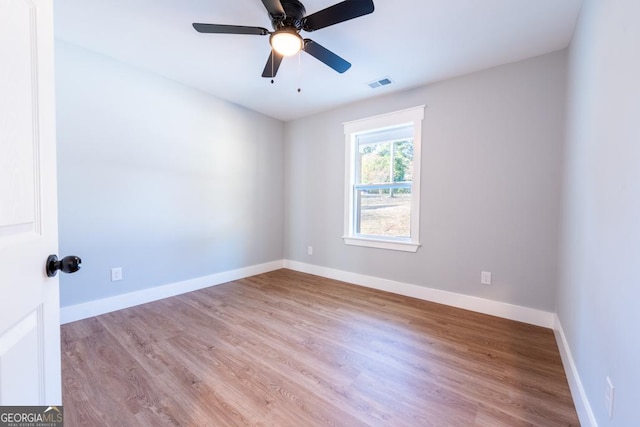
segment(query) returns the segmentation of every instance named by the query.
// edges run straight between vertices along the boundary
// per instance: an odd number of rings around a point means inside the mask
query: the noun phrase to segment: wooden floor
[[[62,326],[63,370],[63,397],[65,426],[230,426],[241,425],[264,426],[560,426],[579,425],[552,331],[546,329],[286,270],[269,273]]]

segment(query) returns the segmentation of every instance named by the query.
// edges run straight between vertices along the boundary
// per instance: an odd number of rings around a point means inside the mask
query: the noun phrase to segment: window
[[[346,244],[415,252],[419,246],[419,219],[421,128],[424,111],[424,105],[414,108],[346,123],[344,125],[346,145],[345,233],[343,237]]]

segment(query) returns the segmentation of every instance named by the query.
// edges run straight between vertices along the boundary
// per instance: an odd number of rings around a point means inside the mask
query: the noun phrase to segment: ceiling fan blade
[[[267,29],[260,27],[239,26],[231,25],[209,24],[199,23],[192,23],[195,30],[201,33],[237,34],[258,35],[266,35],[270,33]]]
[[[329,26],[369,14],[374,11],[374,5],[372,0],[346,0],[312,14],[305,18],[302,27],[305,31],[314,31]]]
[[[262,0],[262,2],[269,13],[270,15],[275,16],[284,16],[285,12],[280,0]]]
[[[276,75],[283,59],[283,56],[272,50],[270,54],[262,74],[262,77],[269,78],[274,78]]]
[[[305,42],[303,50],[339,73],[343,73],[351,67],[350,63],[334,53],[315,42],[309,39],[305,39],[304,42]]]

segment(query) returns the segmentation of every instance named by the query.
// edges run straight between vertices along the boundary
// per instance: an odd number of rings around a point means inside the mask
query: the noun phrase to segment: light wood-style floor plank
[[[63,398],[66,426],[429,426],[579,426],[552,330],[546,329],[287,270],[281,270],[68,324],[62,326],[63,372]]]

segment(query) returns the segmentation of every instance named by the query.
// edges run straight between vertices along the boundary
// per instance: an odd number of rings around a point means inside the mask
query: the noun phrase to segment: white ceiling
[[[207,92],[211,94],[285,121],[305,116],[349,102],[418,86],[451,77],[559,50],[569,44],[582,0],[402,0],[392,1],[374,0],[376,11],[372,14],[302,35],[312,39],[351,62],[353,67],[344,74],[339,74],[305,53],[284,59],[274,83],[260,76],[270,51],[268,37],[241,35],[199,34],[191,27],[193,22],[272,27],[261,0],[54,0],[56,38],[81,46]],[[338,0],[303,0],[308,15],[334,4]],[[376,89],[369,88],[368,83],[386,76],[393,80],[393,84]]]

